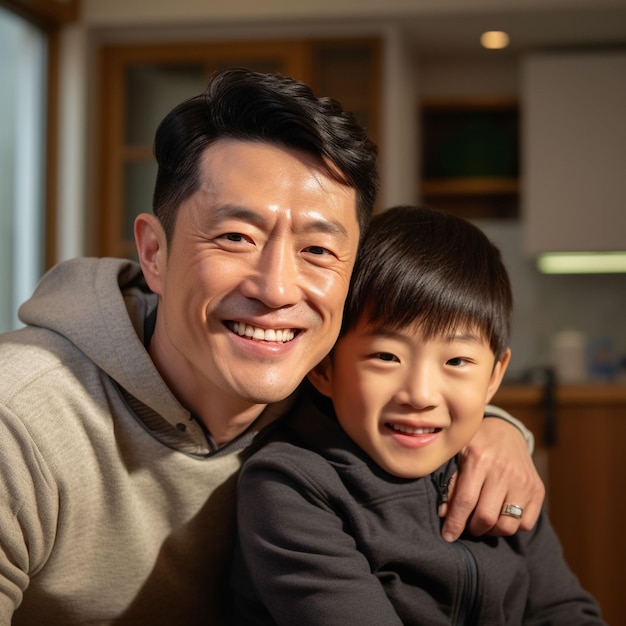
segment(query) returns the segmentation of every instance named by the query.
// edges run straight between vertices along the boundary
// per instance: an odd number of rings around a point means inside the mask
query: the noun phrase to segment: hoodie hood
[[[127,260],[108,258],[78,258],[63,262],[51,269],[40,281],[32,297],[19,308],[19,319],[26,324],[45,328],[63,336],[82,352],[121,387],[129,403],[151,429],[161,430],[156,422],[166,420],[171,425],[190,422],[191,415],[178,401],[162,379],[143,344],[145,319],[157,306],[157,297],[148,287],[138,264]]]

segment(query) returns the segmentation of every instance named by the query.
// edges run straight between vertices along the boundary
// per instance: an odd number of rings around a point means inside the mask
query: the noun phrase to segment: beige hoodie
[[[219,606],[234,529],[234,476],[242,461],[242,450],[252,441],[250,432],[216,452],[202,428],[175,398],[157,372],[142,342],[144,320],[156,304],[135,263],[112,259],[76,259],[57,266],[43,278],[34,295],[20,310],[21,318],[29,327],[0,336],[0,623],[51,625],[120,624],[219,624]]]

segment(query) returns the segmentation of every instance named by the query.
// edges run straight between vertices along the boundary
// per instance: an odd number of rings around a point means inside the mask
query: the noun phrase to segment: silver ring
[[[522,518],[523,510],[521,506],[513,504],[504,504],[501,511],[501,515],[509,516],[518,519],[518,520]]]

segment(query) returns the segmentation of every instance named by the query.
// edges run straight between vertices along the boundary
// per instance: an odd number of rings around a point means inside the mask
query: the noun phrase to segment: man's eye
[[[329,252],[326,248],[319,246],[311,246],[307,248],[307,251],[315,255],[324,255],[328,253]]]
[[[215,240],[221,240],[224,242],[232,243],[237,245],[246,243],[250,244],[254,242],[250,237],[244,234],[237,232],[227,232],[217,236]]]

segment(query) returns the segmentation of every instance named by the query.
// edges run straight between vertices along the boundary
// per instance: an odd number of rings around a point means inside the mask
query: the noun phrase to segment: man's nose
[[[297,254],[292,247],[285,242],[272,242],[265,246],[258,258],[257,264],[252,275],[246,284],[245,295],[260,301],[270,308],[280,308],[291,305],[298,301],[301,294],[299,282],[299,270]]]

